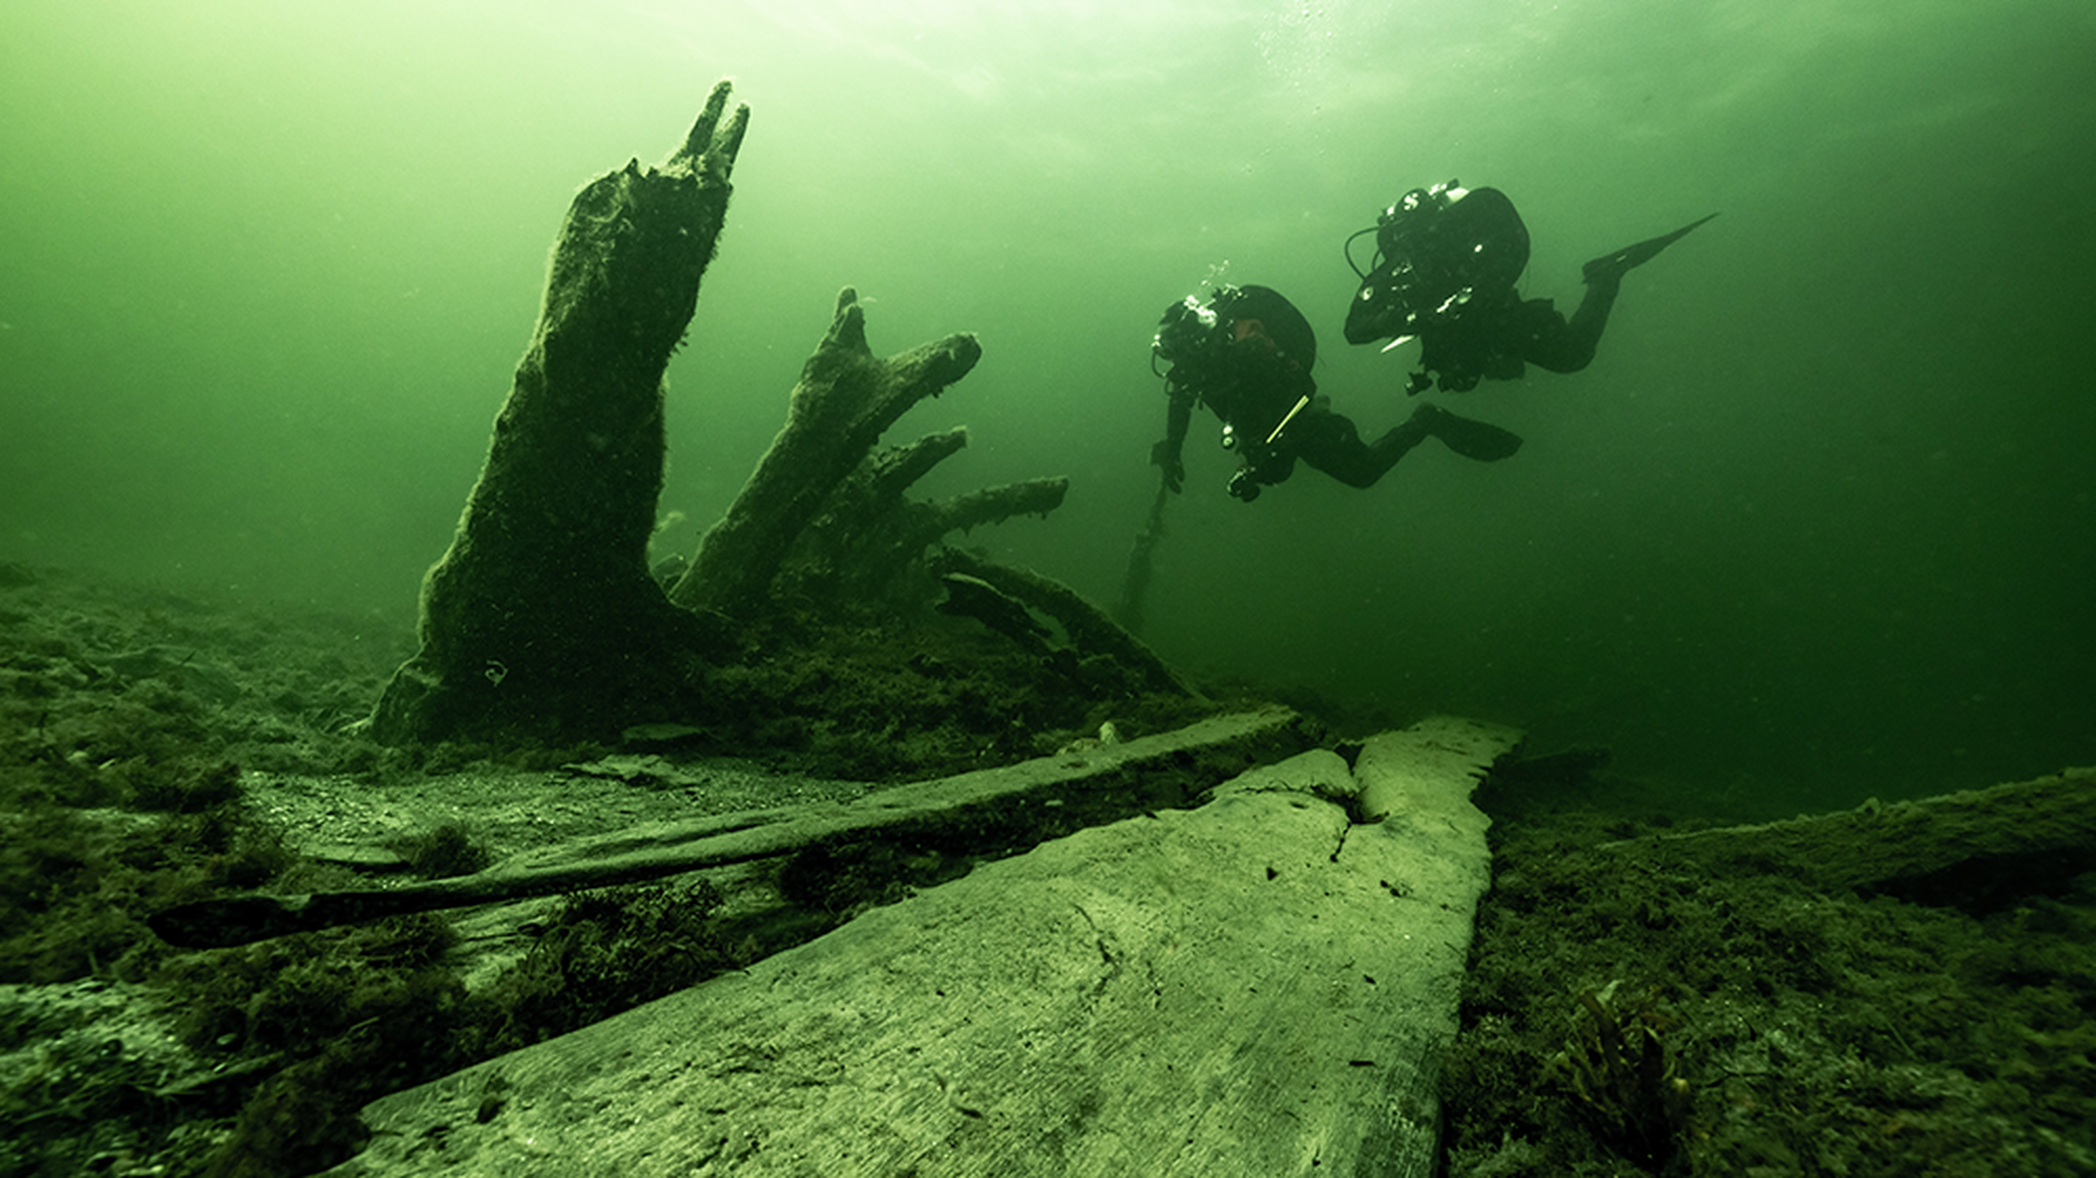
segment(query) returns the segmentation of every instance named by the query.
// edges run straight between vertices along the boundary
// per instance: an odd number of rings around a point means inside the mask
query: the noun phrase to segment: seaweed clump
[[[485,840],[477,837],[461,822],[444,822],[425,832],[395,840],[391,849],[400,854],[412,872],[424,878],[445,878],[470,875],[486,869],[494,860],[494,855]]]
[[[487,1030],[481,1053],[490,1056],[563,1034],[748,963],[758,954],[750,944],[727,944],[716,919],[723,897],[716,886],[702,878],[578,893],[565,897],[523,960],[494,983],[488,994],[494,1023]]]
[[[231,1123],[188,1158],[181,1171],[225,1178],[308,1173],[346,1159],[363,1143],[357,1108],[378,1093],[433,1077],[472,1061],[487,1014],[445,960],[457,937],[442,919],[424,914],[233,949],[189,955],[171,967],[168,977],[180,997],[174,1008],[184,1039],[199,1055],[249,1079],[221,1101],[220,1116],[238,1110]]]
[[[1573,1033],[1564,1050],[1549,1060],[1544,1074],[1570,1092],[1604,1136],[1620,1151],[1650,1171],[1665,1172],[1676,1153],[1677,1135],[1684,1129],[1691,1102],[1691,1086],[1677,1074],[1677,1062],[1663,1036],[1681,1024],[1658,1009],[1652,992],[1630,1002],[1614,1002],[1614,985],[1600,992],[1580,990]]]
[[[238,1178],[310,1173],[349,1158],[365,1140],[358,1109],[376,1097],[587,1025],[747,962],[751,949],[725,943],[716,918],[721,896],[710,883],[699,881],[601,890],[566,897],[546,921],[528,955],[482,990],[468,990],[457,967],[458,936],[440,916],[417,915],[184,956],[163,974],[179,1036],[225,1080],[175,1086],[161,1096],[162,1113],[214,1119],[218,1125],[158,1154],[168,1173]]]

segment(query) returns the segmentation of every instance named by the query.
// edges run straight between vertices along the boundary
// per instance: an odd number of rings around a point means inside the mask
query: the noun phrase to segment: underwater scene
[[[2093,11],[2064,1],[1798,3],[951,0],[265,4],[255,0],[19,0],[0,16],[0,1174],[942,1174],[1959,1175],[2096,1173],[2096,770],[2096,506]]]

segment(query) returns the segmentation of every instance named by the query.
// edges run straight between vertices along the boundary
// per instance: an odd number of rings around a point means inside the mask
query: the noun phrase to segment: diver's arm
[[[1190,427],[1194,396],[1172,383],[1167,383],[1168,408],[1166,437],[1153,445],[1150,458],[1151,463],[1161,468],[1164,485],[1176,494],[1182,490],[1185,474],[1182,456],[1184,442]]]

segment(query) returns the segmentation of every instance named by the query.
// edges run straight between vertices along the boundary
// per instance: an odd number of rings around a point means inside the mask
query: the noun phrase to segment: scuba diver
[[[1195,404],[1205,404],[1223,420],[1222,444],[1242,460],[1227,489],[1246,502],[1292,473],[1297,458],[1350,486],[1367,488],[1430,435],[1458,454],[1483,462],[1507,458],[1523,444],[1515,433],[1426,404],[1372,443],[1363,443],[1352,421],[1332,411],[1311,377],[1317,347],[1311,325],[1293,305],[1269,287],[1221,286],[1206,303],[1193,295],[1167,308],[1153,342],[1152,367],[1167,362],[1168,435],[1152,447],[1151,460],[1163,473],[1146,525],[1136,536],[1115,616],[1134,633],[1141,630],[1155,547],[1162,535],[1165,504],[1184,487],[1182,450]],[[1408,395],[1437,383],[1444,391],[1468,391],[1484,379],[1518,379],[1529,362],[1555,372],[1575,372],[1590,364],[1624,275],[1717,214],[1585,263],[1586,296],[1568,322],[1547,299],[1523,300],[1513,288],[1529,260],[1529,236],[1510,200],[1496,189],[1465,190],[1451,182],[1409,192],[1344,244],[1350,266],[1352,241],[1374,232],[1378,252],[1363,280],[1346,316],[1344,335],[1353,345],[1391,338],[1386,351],[1416,337],[1422,341],[1421,368],[1408,379]]]
[[[1238,455],[1242,463],[1227,485],[1231,496],[1249,502],[1265,487],[1289,478],[1298,459],[1352,487],[1370,487],[1405,455],[1431,435],[1455,452],[1479,461],[1494,461],[1511,455],[1522,444],[1519,436],[1424,403],[1409,418],[1371,443],[1363,443],[1353,422],[1329,409],[1329,399],[1318,394],[1311,373],[1316,357],[1315,333],[1299,310],[1271,287],[1221,286],[1206,303],[1192,296],[1167,308],[1153,343],[1153,370],[1159,360],[1169,363],[1167,436],[1152,447],[1151,463],[1162,468],[1164,489],[1180,492],[1184,479],[1182,452],[1195,404],[1204,404],[1223,420],[1222,445]]]
[[[1568,322],[1549,299],[1523,300],[1513,287],[1529,259],[1529,236],[1510,199],[1494,188],[1464,189],[1452,181],[1411,191],[1380,214],[1377,225],[1347,239],[1349,265],[1353,240],[1374,232],[1378,251],[1367,273],[1353,266],[1363,282],[1348,311],[1344,332],[1347,342],[1358,345],[1389,338],[1386,351],[1414,338],[1421,340],[1420,369],[1408,378],[1407,394],[1415,394],[1436,383],[1444,391],[1468,391],[1484,379],[1506,380],[1522,378],[1526,362],[1560,374],[1578,371],[1590,363],[1625,274],[1716,215],[1712,214],[1671,233],[1632,245],[1584,263],[1586,294]]]

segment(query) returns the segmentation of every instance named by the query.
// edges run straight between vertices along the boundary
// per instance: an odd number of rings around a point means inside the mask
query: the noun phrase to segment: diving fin
[[[1523,439],[1510,431],[1488,423],[1464,417],[1431,404],[1423,404],[1414,412],[1413,419],[1423,425],[1427,433],[1437,438],[1454,453],[1477,461],[1490,462],[1510,457],[1522,446]]]
[[[1588,284],[1604,280],[1618,280],[1630,270],[1650,260],[1667,247],[1717,215],[1713,213],[1671,233],[1640,242],[1587,262],[1583,267],[1583,279]]]

